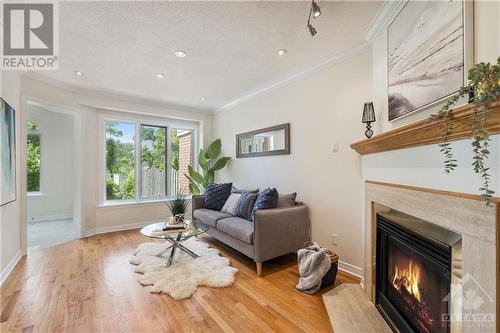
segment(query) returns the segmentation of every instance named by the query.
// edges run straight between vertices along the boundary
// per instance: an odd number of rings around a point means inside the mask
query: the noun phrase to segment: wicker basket
[[[329,270],[322,279],[321,286],[322,287],[324,287],[334,285],[336,278],[338,270],[338,260],[339,258],[337,254],[332,251],[327,249],[326,253],[330,256],[331,266]]]

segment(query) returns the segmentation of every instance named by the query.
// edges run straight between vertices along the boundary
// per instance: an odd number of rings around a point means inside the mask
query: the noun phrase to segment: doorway
[[[75,217],[75,194],[78,175],[75,171],[75,140],[76,126],[75,115],[70,112],[59,112],[49,107],[34,103],[27,103],[25,116],[26,146],[25,152],[26,158],[26,243],[27,253],[58,245],[80,237],[79,219]]]

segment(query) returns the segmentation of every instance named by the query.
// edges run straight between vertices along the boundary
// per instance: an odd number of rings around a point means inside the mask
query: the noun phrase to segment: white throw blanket
[[[300,276],[299,282],[296,287],[299,290],[309,294],[314,294],[321,288],[321,281],[324,276],[329,270],[331,266],[331,262],[327,253],[316,242],[311,245],[298,251],[298,265]]]

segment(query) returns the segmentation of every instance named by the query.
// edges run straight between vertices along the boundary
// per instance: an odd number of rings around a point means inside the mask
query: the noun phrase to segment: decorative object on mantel
[[[439,102],[455,93],[465,84],[466,74],[465,69],[472,66],[472,59],[467,51],[472,49],[472,1],[407,1],[404,6],[387,29],[388,92],[388,113],[390,121]]]
[[[237,158],[266,156],[290,154],[290,123],[282,124],[236,135],[236,154]]]
[[[365,131],[365,135],[367,138],[371,138],[373,134],[373,130],[371,130],[371,123],[376,121],[376,119],[373,104],[372,102],[366,102],[368,103],[364,103],[364,107],[363,111],[362,122],[367,124],[366,126],[367,130]]]
[[[317,18],[321,15],[321,11],[320,8],[314,0],[312,0],[312,1],[308,18],[307,22],[307,26],[311,37],[314,37],[317,33],[316,29],[312,26],[310,22],[311,18]]]
[[[490,189],[490,178],[489,169],[486,164],[489,155],[490,133],[488,129],[489,104],[495,101],[500,95],[500,57],[498,57],[496,65],[482,62],[470,69],[468,75],[468,84],[460,89],[457,95],[450,99],[437,113],[429,117],[429,121],[442,120],[443,126],[441,133],[442,137],[441,150],[445,156],[444,167],[445,173],[450,174],[457,166],[457,161],[454,157],[449,139],[454,130],[450,123],[450,108],[457,103],[459,99],[465,96],[474,97],[472,102],[474,114],[470,122],[471,134],[473,139],[472,146],[472,150],[474,155],[472,164],[475,173],[482,178],[483,186],[479,189],[482,193],[482,197],[489,203],[494,191]]]
[[[358,142],[351,144],[351,148],[362,155],[377,153],[388,151],[442,143],[441,130],[443,126],[443,120],[437,120],[430,123],[426,118],[408,125],[402,126],[397,128]],[[467,104],[450,110],[449,117],[450,126],[454,129],[447,139],[453,141],[466,139],[470,137],[472,132],[469,125],[471,120],[474,116],[474,104]],[[500,133],[500,98],[488,105],[488,110],[487,129],[490,135]]]
[[[189,186],[190,192],[194,195],[198,195],[204,192],[209,184],[214,182],[215,176],[215,172],[224,168],[230,159],[232,157],[224,157],[218,158],[222,149],[221,139],[217,139],[211,143],[206,150],[201,147],[198,157],[198,162],[203,172],[203,176],[199,173],[190,164],[188,167],[188,174],[184,174],[188,179],[190,183]]]

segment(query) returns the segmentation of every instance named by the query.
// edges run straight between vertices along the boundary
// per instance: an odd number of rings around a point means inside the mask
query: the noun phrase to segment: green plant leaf
[[[204,150],[202,149],[200,149],[199,157],[198,158],[200,167],[205,171],[208,169],[208,166]]]
[[[205,155],[207,159],[213,159],[217,158],[221,151],[222,146],[221,139],[217,139],[211,143],[208,147],[205,152]]]
[[[215,171],[214,172],[224,168],[228,162],[231,158],[232,157],[223,157],[217,160],[217,161],[211,169],[211,170]]]
[[[204,187],[206,188],[208,185],[209,184],[214,182],[215,174],[214,176],[214,171],[213,169],[209,169],[206,174],[204,178]]]
[[[192,166],[190,165],[189,164],[188,169],[189,174],[196,183],[203,183],[203,176],[194,170]]]
[[[201,191],[197,185],[193,183],[190,183],[189,186],[190,192],[194,195],[198,195],[202,192]]]

